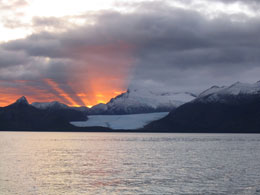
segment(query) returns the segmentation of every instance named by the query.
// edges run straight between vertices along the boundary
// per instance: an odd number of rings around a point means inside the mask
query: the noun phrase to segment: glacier
[[[168,115],[168,112],[160,112],[158,113],[153,113],[139,114],[119,115],[89,115],[87,121],[81,121],[69,122],[73,125],[79,127],[96,127],[94,126],[106,127],[117,130],[118,129],[122,130],[124,129],[131,130],[138,129],[143,127],[150,122],[161,119],[167,115]]]

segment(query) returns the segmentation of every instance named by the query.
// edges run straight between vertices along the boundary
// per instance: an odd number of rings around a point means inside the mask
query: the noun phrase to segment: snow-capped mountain
[[[107,104],[100,104],[96,105],[91,108],[83,107],[70,107],[66,105],[56,101],[50,102],[35,102],[30,105],[35,106],[33,107],[43,110],[52,110],[71,109],[83,112],[90,115],[115,114],[137,114],[141,113],[162,112],[168,112],[176,108],[181,105],[194,99],[196,95],[186,92],[181,93],[173,92],[164,92],[145,90],[135,89],[131,90],[131,89],[126,92],[121,94],[116,97],[111,99]]]
[[[51,109],[66,109],[71,108],[65,104],[63,104],[57,101],[53,101],[51,102],[35,102],[30,105],[34,106],[34,107],[42,110]]]
[[[87,107],[81,106],[83,107],[71,107],[65,104],[61,103],[57,101],[53,101],[51,102],[35,102],[31,104],[33,106],[38,109],[43,110],[73,110],[82,112],[86,114],[88,114],[89,110],[89,108]]]
[[[198,132],[239,133],[260,133],[260,82],[252,84],[240,83],[238,82],[228,87],[219,87],[215,86],[201,93],[196,99],[181,106],[169,113],[169,115],[162,119],[153,122],[146,126],[146,129],[152,130],[161,129],[173,132]]]
[[[62,130],[75,129],[75,126],[70,125],[69,121],[82,121],[87,120],[87,115],[79,111],[68,109],[59,110],[47,109],[39,109],[29,104],[26,98],[24,97],[19,98],[16,102],[5,107],[0,108],[0,130],[26,130],[30,131],[41,130]]]
[[[211,87],[211,88],[206,90],[199,95],[194,101],[211,102],[220,102],[218,101],[224,102],[228,101],[231,98],[240,97],[244,97],[250,95],[255,95],[260,94],[260,82],[257,82],[252,84],[236,82],[236,83],[233,84],[227,87],[225,86],[220,87],[216,86]]]
[[[14,105],[29,105],[29,104],[25,96],[20,97],[22,98],[17,99],[15,103],[11,104]]]
[[[126,92],[116,97],[111,99],[107,104],[100,104],[93,106],[90,110],[90,114],[135,114],[139,113],[160,112],[168,112],[185,103],[192,100],[196,97],[194,94],[186,92],[182,93],[170,92],[164,92],[145,90],[135,89],[131,89]]]

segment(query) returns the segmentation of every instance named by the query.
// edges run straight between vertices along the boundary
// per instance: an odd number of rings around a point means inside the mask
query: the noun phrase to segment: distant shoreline
[[[244,132],[234,131],[218,132],[214,131],[210,132],[202,131],[187,131],[183,132],[165,131],[158,131],[140,130],[113,130],[109,129],[111,130],[0,130],[0,132],[67,132],[74,133],[72,132],[79,133],[157,133],[155,134],[162,133],[172,133],[181,134],[179,133],[186,134],[260,134],[259,132]]]

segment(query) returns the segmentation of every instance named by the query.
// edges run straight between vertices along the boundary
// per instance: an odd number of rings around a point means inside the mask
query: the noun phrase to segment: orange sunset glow
[[[36,89],[30,89],[35,92],[32,94],[27,94],[26,92],[22,93],[23,89],[19,90],[10,88],[8,89],[8,93],[5,92],[6,88],[4,89],[0,89],[1,96],[0,99],[0,107],[4,107],[13,103],[24,94],[30,103],[35,102],[45,102],[58,101],[64,103],[68,105],[77,107],[82,106],[92,107],[94,105],[101,103],[106,103],[112,98],[126,91],[125,89],[117,87],[113,88],[113,86],[103,86],[103,88],[97,84],[93,86],[91,94],[84,93],[70,94],[67,93],[62,89],[58,86],[58,84],[51,80],[45,79],[45,83],[51,88],[47,91]],[[85,104],[80,104],[74,100],[76,95]],[[24,83],[24,81],[15,81],[18,83]]]
[[[29,102],[43,102],[58,101],[66,104],[70,106],[77,106],[75,107],[84,106],[91,107],[100,103],[107,103],[112,98],[126,91],[128,86],[128,82],[134,67],[134,64],[132,56],[134,47],[132,45],[121,41],[115,42],[117,43],[96,46],[80,47],[76,49],[81,61],[77,64],[77,68],[75,69],[73,64],[70,66],[62,68],[61,70],[65,76],[60,79],[54,78],[40,78],[37,80],[22,80],[2,81],[1,86],[6,86],[0,88],[1,97],[0,98],[0,107],[6,106],[12,103],[21,96],[26,96]]]

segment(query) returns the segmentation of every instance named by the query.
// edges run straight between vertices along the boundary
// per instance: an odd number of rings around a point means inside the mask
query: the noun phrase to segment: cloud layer
[[[196,10],[171,6],[166,3],[141,3],[131,12],[103,11],[88,13],[81,17],[91,18],[91,22],[84,25],[71,27],[63,18],[34,18],[32,23],[36,26],[44,26],[43,31],[35,33],[25,38],[7,42],[0,45],[0,91],[8,98],[0,100],[7,103],[11,96],[27,95],[31,101],[47,101],[56,99],[71,105],[91,105],[101,102],[105,102],[114,96],[130,87],[140,87],[180,91],[200,91],[211,85],[218,84],[222,85],[229,84],[238,80],[248,82],[259,80],[260,44],[260,19],[258,15],[253,17],[243,14],[221,14],[213,18],[206,15]],[[52,26],[63,28],[62,32],[45,31]],[[258,2],[248,0],[248,6]],[[230,0],[230,3],[238,2]]]

